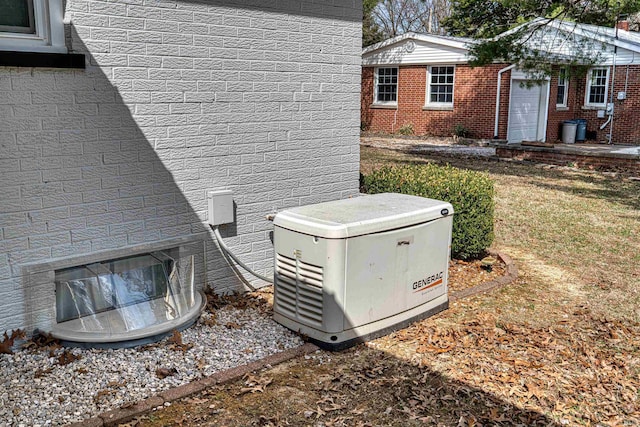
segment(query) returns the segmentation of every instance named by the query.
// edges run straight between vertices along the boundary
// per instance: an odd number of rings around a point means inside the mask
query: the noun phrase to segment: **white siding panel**
[[[414,64],[451,64],[468,63],[467,50],[416,40],[404,40],[386,48],[363,55],[363,65],[367,66],[401,64],[405,65]],[[411,48],[412,42],[414,45],[413,52]]]
[[[597,58],[600,65],[613,65],[614,51],[613,45],[554,28],[549,28],[545,31],[539,31],[529,40],[529,44],[533,47],[548,52],[553,55],[572,57],[578,52],[588,57]],[[617,51],[616,63],[624,65],[629,64],[640,64],[640,54],[634,52],[624,48],[619,47]]]

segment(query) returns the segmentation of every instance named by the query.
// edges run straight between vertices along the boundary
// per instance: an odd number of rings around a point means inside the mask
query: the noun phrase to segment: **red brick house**
[[[363,49],[362,66],[361,125],[363,129],[376,132],[396,133],[411,128],[416,135],[451,136],[456,128],[468,131],[472,137],[505,139],[512,143],[535,140],[554,142],[561,139],[562,121],[574,119],[587,119],[587,140],[625,144],[640,144],[640,33],[630,31],[622,22],[617,29],[563,22],[553,22],[530,42],[553,58],[559,58],[555,73],[541,84],[527,85],[528,75],[512,64],[499,63],[473,68],[468,65],[468,51],[473,40],[427,34],[408,33]],[[562,64],[562,58],[570,58],[574,49],[586,49],[593,49],[598,61],[584,76],[566,77],[572,75]]]

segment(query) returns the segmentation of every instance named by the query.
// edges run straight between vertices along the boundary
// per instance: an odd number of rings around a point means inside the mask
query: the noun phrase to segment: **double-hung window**
[[[593,68],[588,72],[587,77],[585,100],[585,106],[602,107],[606,105],[608,82],[608,67],[601,67],[599,68]]]
[[[42,52],[51,53],[67,53],[65,44],[63,18],[63,5],[62,0],[0,0],[0,51]]]
[[[428,69],[427,99],[426,106],[432,106],[453,107],[454,88],[455,66],[430,66]]]
[[[375,75],[374,100],[374,104],[385,105],[397,105],[398,81],[398,67],[386,67],[384,68],[377,68]]]
[[[558,76],[557,94],[556,107],[563,108],[567,107],[568,95],[568,87],[569,83],[567,69],[565,68],[560,68]]]

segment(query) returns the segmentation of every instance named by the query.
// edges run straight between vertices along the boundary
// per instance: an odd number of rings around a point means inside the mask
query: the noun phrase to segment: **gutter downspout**
[[[501,78],[503,73],[512,69],[515,68],[516,64],[512,64],[498,71],[497,80],[496,104],[495,115],[494,139],[498,139],[499,127],[500,100],[501,94]]]

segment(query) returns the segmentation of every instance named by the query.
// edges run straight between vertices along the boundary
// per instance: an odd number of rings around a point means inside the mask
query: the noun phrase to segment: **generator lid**
[[[280,212],[275,216],[274,225],[283,228],[319,237],[337,239],[357,236],[385,231],[410,226],[444,217],[453,214],[453,208],[451,204],[442,201],[415,196],[392,193],[382,193],[371,195],[364,195],[356,198],[340,200],[293,208]]]

